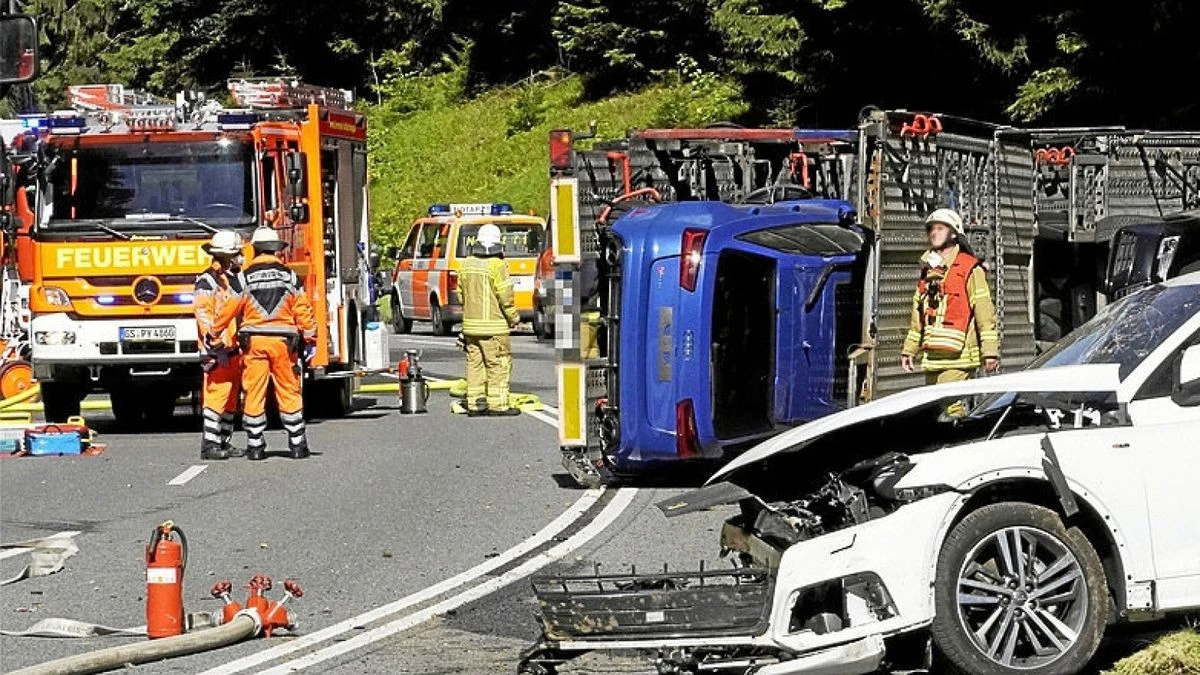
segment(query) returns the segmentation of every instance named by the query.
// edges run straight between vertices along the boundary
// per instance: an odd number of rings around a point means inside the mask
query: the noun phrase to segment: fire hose
[[[127,664],[142,664],[222,648],[255,636],[261,631],[262,623],[255,610],[242,610],[229,622],[218,626],[176,636],[129,645],[123,645],[63,658],[15,671],[9,675],[81,675],[123,668]]]

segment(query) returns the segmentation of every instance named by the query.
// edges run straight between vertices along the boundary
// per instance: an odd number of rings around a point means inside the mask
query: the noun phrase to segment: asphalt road
[[[58,574],[0,587],[0,630],[21,630],[46,617],[63,617],[121,627],[144,624],[144,546],[154,525],[171,518],[191,541],[184,588],[186,611],[217,610],[221,604],[207,594],[215,581],[229,578],[238,590],[256,573],[274,577],[279,597],[283,578],[298,579],[306,595],[288,605],[299,620],[298,637],[259,639],[217,651],[138,668],[146,673],[286,672],[303,666],[313,673],[513,673],[519,652],[537,636],[529,574],[592,568],[594,560],[615,572],[629,565],[693,567],[704,557],[712,567],[721,512],[666,520],[652,504],[684,489],[678,486],[583,491],[573,486],[561,468],[556,450],[554,349],[526,334],[514,336],[513,390],[538,394],[550,408],[542,414],[500,419],[453,415],[445,393],[434,393],[427,416],[400,416],[395,395],[359,395],[351,417],[309,424],[313,457],[301,463],[276,455],[261,463],[199,461],[198,420],[181,407],[169,431],[134,435],[110,433],[112,418],[98,412],[89,419],[110,447],[99,457],[6,459],[0,462],[0,541],[12,542],[73,530],[80,550]],[[138,640],[134,638],[65,639],[0,637],[0,670],[6,671],[63,656]],[[418,348],[428,375],[460,378],[465,366],[452,338],[434,337],[419,325],[413,336],[391,336],[392,356]],[[574,672],[649,672],[649,663],[610,658],[582,659]],[[0,578],[13,575],[27,562],[24,554],[0,557]],[[272,449],[283,450],[282,431],[267,435]],[[179,476],[197,465],[205,468],[182,485]]]

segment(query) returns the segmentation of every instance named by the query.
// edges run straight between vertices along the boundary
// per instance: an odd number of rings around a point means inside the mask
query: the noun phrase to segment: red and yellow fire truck
[[[57,112],[40,121],[44,146],[35,222],[30,232],[32,364],[49,420],[78,414],[81,399],[92,391],[108,392],[117,421],[129,426],[169,418],[179,396],[195,391],[200,381],[200,349],[191,310],[193,279],[209,263],[201,247],[217,229],[234,228],[247,237],[256,226],[273,226],[290,245],[283,256],[303,281],[319,321],[319,344],[305,383],[305,396],[326,415],[348,412],[355,370],[362,360],[363,312],[370,308],[366,254],[369,244],[365,117],[350,110],[350,92],[309,86],[286,78],[232,79],[228,86],[238,108],[228,110],[202,98],[182,96],[165,106],[116,85],[89,85],[69,88],[74,110]]]

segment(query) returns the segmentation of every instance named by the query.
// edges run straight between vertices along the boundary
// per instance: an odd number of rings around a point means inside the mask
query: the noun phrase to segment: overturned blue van
[[[608,397],[598,412],[606,437],[607,460],[614,471],[636,471],[651,463],[668,460],[722,456],[726,449],[751,443],[788,426],[831,413],[847,404],[848,351],[861,333],[861,271],[858,264],[865,237],[849,201],[806,199],[763,205],[736,205],[707,201],[680,202],[635,208],[614,222],[609,237],[606,316],[619,318],[607,331]]]

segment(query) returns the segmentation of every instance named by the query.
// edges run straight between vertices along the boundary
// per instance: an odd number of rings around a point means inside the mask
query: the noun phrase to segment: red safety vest
[[[922,270],[921,278],[918,284],[922,307],[922,348],[928,351],[960,354],[966,345],[967,333],[973,319],[973,311],[967,291],[967,282],[973,270],[982,263],[976,258],[960,249],[936,289],[927,277],[931,268],[926,265]]]

